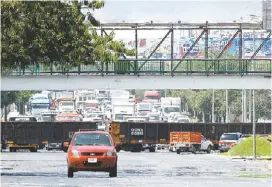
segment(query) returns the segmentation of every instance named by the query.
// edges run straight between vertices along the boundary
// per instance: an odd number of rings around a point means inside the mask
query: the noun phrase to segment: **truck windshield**
[[[63,106],[73,106],[75,104],[72,102],[61,102],[60,105]]]
[[[73,144],[75,146],[82,146],[86,145],[95,146],[112,146],[112,143],[109,137],[110,136],[106,134],[92,133],[94,134],[88,133],[84,133],[80,134],[76,134],[74,139]]]
[[[148,104],[139,104],[138,109],[140,111],[148,111],[152,108],[150,106],[152,105]]]
[[[159,96],[145,96],[145,98],[143,99],[150,100],[159,100]]]
[[[220,139],[221,140],[238,140],[238,135],[236,134],[223,134]]]
[[[115,116],[115,120],[124,120],[124,117],[127,116],[133,116],[130,114],[116,114]]]
[[[166,107],[164,110],[165,113],[178,112],[180,112],[180,108],[176,107]]]
[[[32,104],[32,109],[47,109],[51,106],[49,104]]]

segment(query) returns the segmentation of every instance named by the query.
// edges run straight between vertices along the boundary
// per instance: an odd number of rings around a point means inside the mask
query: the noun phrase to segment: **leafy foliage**
[[[270,119],[271,121],[271,90],[256,90],[255,93],[255,102],[256,110],[255,108],[256,114],[256,118],[257,120],[262,118],[266,119]]]
[[[42,63],[49,66],[55,64],[67,69],[76,66],[80,63],[89,64],[93,64],[97,61],[107,63],[117,60],[119,56],[125,53],[131,54],[135,53],[126,49],[123,43],[114,40],[114,34],[111,33],[106,36],[102,37],[96,33],[94,26],[98,26],[99,22],[94,18],[92,12],[85,15],[81,12],[81,4],[76,1],[67,1],[63,2],[59,1],[3,1],[1,4],[1,39],[2,43],[1,48],[2,53],[1,57],[2,65],[2,71],[6,71],[20,67],[24,69],[29,66],[36,66]],[[104,1],[94,1],[88,2],[86,1],[83,3],[93,11],[104,6]]]
[[[1,91],[1,108],[4,108],[4,106],[7,106],[18,101],[24,103],[28,102],[31,97],[35,92],[36,94],[36,91]]]
[[[15,91],[1,91],[1,108],[5,108],[4,107],[9,105],[10,104],[14,103],[18,98],[18,94],[17,93],[19,92]]]

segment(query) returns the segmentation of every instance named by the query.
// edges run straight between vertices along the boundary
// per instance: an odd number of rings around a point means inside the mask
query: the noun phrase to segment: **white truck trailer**
[[[115,121],[121,122],[124,121],[124,117],[127,116],[135,116],[135,104],[133,103],[126,102],[128,103],[116,103],[112,104],[112,120]]]

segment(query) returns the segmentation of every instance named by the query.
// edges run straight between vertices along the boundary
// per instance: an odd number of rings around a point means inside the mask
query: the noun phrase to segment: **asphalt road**
[[[141,187],[145,186],[152,187],[214,187],[270,187],[271,178],[256,178],[251,175],[265,176],[263,175],[272,173],[263,162],[259,162],[239,160],[234,160],[215,154],[185,154],[179,155],[165,151],[152,153],[146,152],[137,153],[123,152],[119,152],[118,173],[118,178],[109,178],[108,173],[82,172],[75,173],[74,178],[67,178],[66,154],[62,152],[50,152],[42,151],[37,153],[23,152],[12,153],[6,152],[1,152],[1,187],[9,186],[14,187],[20,186],[25,186],[29,187],[34,186],[63,186],[70,187],[81,186],[104,187],[108,186],[121,187]]]

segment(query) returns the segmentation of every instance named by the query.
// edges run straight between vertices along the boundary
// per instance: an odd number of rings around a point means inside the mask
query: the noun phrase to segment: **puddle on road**
[[[234,172],[269,172],[272,171],[268,168],[262,167],[256,167],[252,168],[246,167],[236,167],[235,169],[234,167]]]
[[[175,170],[197,170],[197,168],[195,167],[174,167]]]
[[[138,170],[140,169],[132,170],[125,170],[127,169],[120,171],[120,173],[129,174],[129,175],[133,174],[138,175],[152,175],[156,174],[156,171],[152,169],[148,169]]]
[[[31,176],[46,177],[61,177],[66,176],[66,175],[58,173],[53,173],[37,172],[33,173],[35,172],[11,172],[13,173],[5,172],[1,172],[1,176],[13,176],[17,177],[24,176],[33,177]]]
[[[198,176],[196,177],[203,176],[215,176],[224,175],[227,173],[223,172],[192,172],[186,171],[182,172],[179,171],[175,172],[170,172],[165,174],[165,176],[169,177],[182,176],[192,176],[190,177]]]
[[[0,172],[2,170],[13,170],[13,168],[0,168]]]

